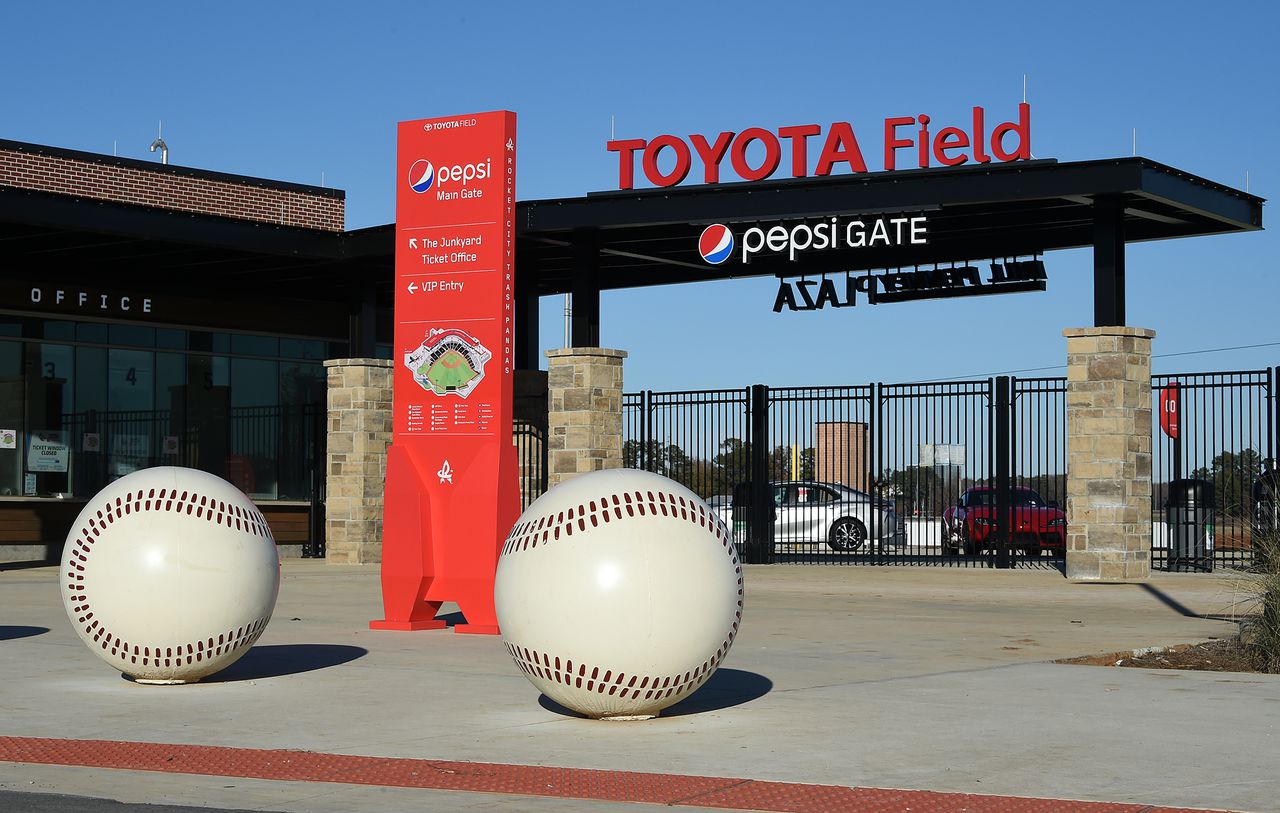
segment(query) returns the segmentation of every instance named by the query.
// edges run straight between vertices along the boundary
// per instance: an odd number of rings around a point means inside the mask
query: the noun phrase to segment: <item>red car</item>
[[[1064,557],[1066,548],[1066,515],[1057,505],[1044,500],[1037,491],[1024,487],[1012,487],[1011,491],[1013,507],[1011,534],[1011,548],[1024,550],[1028,555],[1037,556],[1045,549],[1051,550],[1056,557]],[[974,487],[965,491],[955,506],[949,507],[943,514],[945,552],[953,554],[964,553],[974,555],[993,548],[996,521],[995,508],[995,489],[990,487]]]

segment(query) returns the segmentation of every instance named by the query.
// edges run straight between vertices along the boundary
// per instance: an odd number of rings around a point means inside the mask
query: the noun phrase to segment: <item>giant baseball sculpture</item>
[[[503,641],[521,671],[545,695],[560,704],[595,719],[648,719],[692,693],[710,677],[729,651],[740,625],[743,602],[742,568],[729,529],[691,490],[657,474],[619,468],[582,475],[548,491],[522,514],[503,547],[496,574],[495,601]]]
[[[64,607],[79,636],[94,653],[139,683],[190,683],[232,664],[254,644],[268,623],[277,598],[280,574],[277,549],[264,517],[244,493],[212,474],[185,468],[161,467],[139,470],[112,483],[92,498],[78,516],[64,547],[60,584]]]

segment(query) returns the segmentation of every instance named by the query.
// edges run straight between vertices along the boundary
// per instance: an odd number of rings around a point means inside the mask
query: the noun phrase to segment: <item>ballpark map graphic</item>
[[[492,357],[492,353],[474,337],[462,330],[453,328],[446,329],[432,328],[420,346],[405,354],[405,364],[413,374],[415,381],[425,390],[441,396],[453,394],[466,399],[484,378],[484,366]]]

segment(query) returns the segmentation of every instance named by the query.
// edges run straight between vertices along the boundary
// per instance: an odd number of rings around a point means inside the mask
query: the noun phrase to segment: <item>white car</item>
[[[873,499],[869,494],[837,483],[810,481],[770,482],[775,508],[773,531],[775,545],[824,544],[836,551],[858,551],[870,538],[881,544],[899,544],[906,527],[899,521],[891,503]],[[731,524],[741,541],[746,532],[745,511],[738,511],[739,523]],[[730,523],[734,513],[731,507],[722,504],[715,506]]]

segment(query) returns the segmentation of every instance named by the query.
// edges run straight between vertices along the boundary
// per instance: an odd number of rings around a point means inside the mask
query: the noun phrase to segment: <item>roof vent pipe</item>
[[[154,153],[158,149],[161,153],[162,164],[168,165],[168,148],[162,137],[162,120],[160,124],[157,138],[150,145],[149,151]]]

